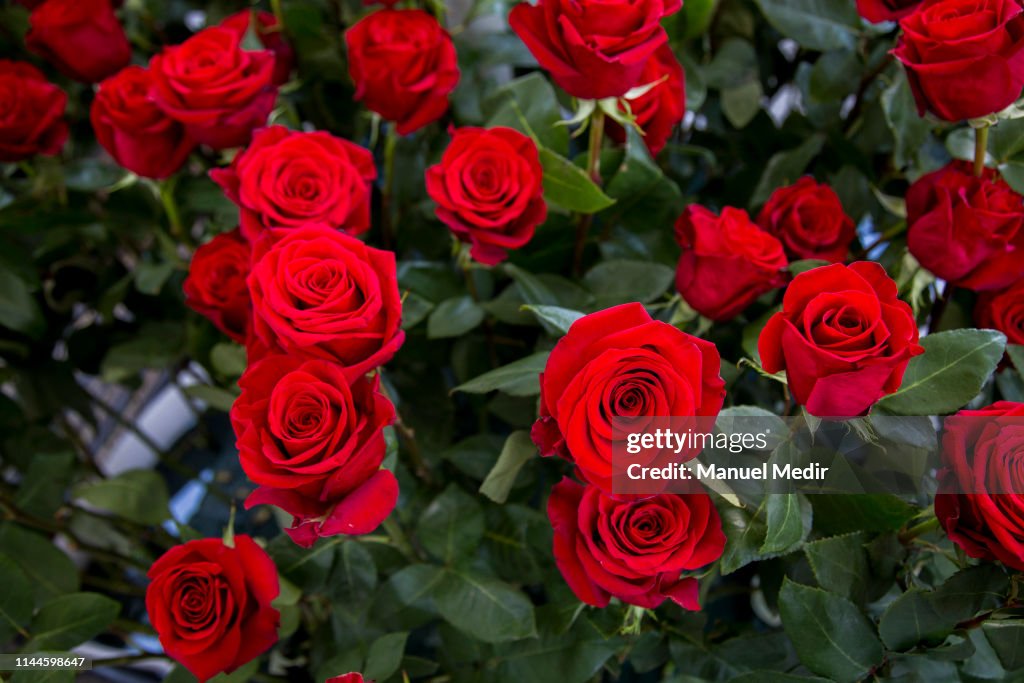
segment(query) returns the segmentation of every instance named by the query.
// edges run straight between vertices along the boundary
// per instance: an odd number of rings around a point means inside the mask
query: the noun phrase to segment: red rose
[[[274,54],[268,51],[248,51],[241,48],[239,35],[230,29],[215,27],[202,30],[178,46],[169,47],[151,59],[150,68],[154,78],[153,97],[159,106],[172,118],[184,124],[189,134],[199,142],[216,149],[246,145],[254,129],[264,126],[276,99],[276,88],[273,84]]]
[[[857,7],[859,14],[870,22],[877,23],[888,21],[897,21],[911,13],[921,4],[921,0],[857,0]]]
[[[251,326],[251,302],[246,281],[250,268],[251,248],[236,228],[235,230],[217,235],[209,242],[196,249],[191,262],[188,276],[183,284],[187,305],[213,322],[220,330],[239,343],[246,343]]]
[[[760,212],[757,221],[760,227],[779,238],[789,255],[795,259],[812,259],[840,262],[846,261],[850,243],[855,236],[855,223],[845,212],[837,195],[828,185],[818,183],[806,175],[793,185],[776,190]]]
[[[543,456],[559,455],[574,463],[581,478],[610,492],[612,475],[613,419],[643,416],[716,416],[721,409],[725,395],[724,382],[719,375],[721,362],[717,349],[713,343],[689,335],[669,324],[653,320],[641,304],[633,303],[618,306],[586,316],[576,321],[551,352],[541,379],[540,417],[532,428],[532,437]]]
[[[700,610],[696,578],[681,578],[681,572],[699,569],[721,557],[726,540],[717,511],[706,493],[696,493],[684,495],[664,494],[644,499],[618,500],[592,486],[583,486],[566,478],[553,487],[548,503],[548,515],[554,531],[553,551],[556,563],[569,586],[581,601],[597,607],[607,606],[611,597],[648,609],[655,609],[668,597],[687,610]]]
[[[47,81],[43,74],[29,63],[0,59],[0,118],[0,162],[14,162],[23,160],[38,154],[53,156],[60,152],[68,136],[68,126],[64,118],[67,96],[61,89]]]
[[[339,361],[357,373],[364,373],[387,362],[403,343],[405,333],[400,329],[401,308],[394,253],[369,247],[357,239],[323,225],[309,225],[284,232],[284,236],[275,243],[273,234],[267,234],[256,246],[252,270],[248,281],[254,308],[254,332],[268,347],[281,349],[288,353],[306,354]]]
[[[904,64],[920,115],[930,111],[941,119],[952,121],[982,117],[1002,110],[1018,99],[1024,86],[1024,9],[1017,0],[932,0],[900,22],[903,34],[893,54]]]
[[[212,170],[210,175],[241,210],[241,230],[246,239],[254,240],[267,228],[292,228],[311,223],[320,223],[340,228],[353,235],[361,234],[370,227],[371,186],[377,174],[372,154],[362,147],[324,132],[297,132],[278,125],[255,132],[247,148],[235,156],[230,168]]]
[[[151,582],[146,591],[146,607],[151,622],[167,655],[185,667],[202,683],[220,673],[233,671],[257,657],[277,643],[280,614],[270,603],[279,595],[279,582],[277,570],[270,556],[246,535],[234,537],[234,547],[226,545],[219,539],[194,540],[170,549],[151,566],[147,575]]]
[[[139,66],[129,66],[101,83],[91,107],[90,117],[97,140],[121,166],[141,176],[159,179],[172,175],[181,167],[194,147],[194,143],[187,135],[182,125],[166,116],[150,97],[152,78],[149,71]]]
[[[646,62],[639,81],[639,86],[655,85],[645,93],[628,101],[629,110],[644,133],[644,140],[652,156],[656,156],[663,148],[674,130],[684,118],[686,111],[685,82],[685,71],[666,42],[658,48],[651,59]],[[625,141],[625,131],[617,122],[608,121],[609,136],[620,143]],[[620,101],[619,108],[625,112],[625,107]]]
[[[370,533],[389,515],[397,500],[398,484],[391,472],[379,469],[387,450],[382,428],[392,423],[396,414],[390,402],[378,391],[379,375],[372,381],[333,362],[272,354],[249,366],[239,381],[242,392],[230,410],[242,467],[250,479],[261,486],[246,501],[247,508],[257,504],[274,504],[296,517],[291,528],[285,530],[299,544],[308,548],[321,536]]]
[[[536,226],[546,220],[547,208],[542,193],[542,170],[536,145],[530,138],[512,129],[499,127],[488,130],[477,128],[460,128],[452,131],[452,139],[439,164],[428,168],[426,175],[426,190],[437,205],[436,214],[460,240],[472,244],[471,255],[475,260],[488,265],[496,265],[507,258],[507,250],[522,247],[532,238]]]
[[[762,294],[783,285],[786,280],[787,261],[782,244],[776,238],[753,223],[745,210],[725,207],[719,217],[705,207],[690,205],[675,224],[675,236],[683,251],[677,269],[677,289],[690,306],[704,316],[717,321],[727,321],[737,316]]]
[[[349,73],[356,86],[355,98],[384,119],[395,123],[398,134],[409,134],[442,117],[448,108],[448,96],[456,87],[460,77],[455,48],[450,36],[430,14],[418,9],[399,10],[383,9],[369,14],[346,31],[344,36],[349,56]]]
[[[647,63],[667,40],[667,35],[661,25],[662,19],[681,8],[681,0],[610,0],[581,2],[577,0],[540,0],[535,6],[524,1],[514,7],[509,16],[509,24],[541,65],[560,87],[575,98],[595,100],[625,95],[631,88],[642,84],[641,76]]]
[[[969,163],[958,161],[921,178],[910,187],[907,194],[908,234],[908,247],[913,256],[932,273],[956,286],[978,291],[1002,288],[1019,279],[1024,271],[1024,200],[989,168],[981,178],[974,176]]]
[[[764,369],[771,374],[786,370],[789,388],[795,400],[813,415],[823,417],[850,417],[865,414],[876,401],[899,389],[909,358],[923,353],[913,312],[909,305],[899,299],[896,285],[879,263],[857,262],[849,266],[838,264],[816,268],[796,276],[785,293],[782,310],[770,318],[760,335],[758,347]]]
[[[275,85],[283,85],[288,81],[295,62],[294,51],[283,35],[277,19],[273,13],[260,10],[256,10],[257,22],[256,33],[262,46],[273,53],[275,59],[273,81]],[[245,36],[248,32],[253,10],[243,10],[228,17],[220,22],[220,26],[236,32],[240,40],[244,40]]]
[[[364,677],[359,673],[348,673],[342,675],[333,677],[326,680],[325,683],[364,683]],[[373,681],[365,681],[365,683],[373,683]]]
[[[73,79],[87,83],[98,82],[124,68],[131,61],[131,48],[124,31],[116,17],[110,0],[47,0],[32,11],[30,18],[30,29],[26,37],[26,47],[48,61],[63,74]]]
[[[979,296],[975,310],[975,319],[979,328],[995,329],[1005,334],[1009,344],[1024,345],[1024,279],[1020,279],[1016,284],[1004,290],[997,292],[986,292]]]
[[[935,498],[935,513],[949,537],[971,557],[988,560],[998,560],[1019,571],[1024,571],[1024,496],[1019,464],[1024,452],[1024,403],[1002,401],[981,410],[964,410],[945,420],[942,442],[942,456],[946,466],[940,474],[938,493]]]

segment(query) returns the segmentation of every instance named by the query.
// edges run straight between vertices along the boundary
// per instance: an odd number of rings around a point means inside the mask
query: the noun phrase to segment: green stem
[[[186,237],[179,210],[173,196],[178,176],[172,176],[172,177],[158,183],[158,190],[161,202],[168,220],[171,236],[180,241],[185,239]]]
[[[392,205],[394,178],[395,154],[399,137],[396,131],[394,123],[388,123],[384,143],[384,175],[381,196],[381,232],[382,246],[386,249],[391,249],[394,239]]]
[[[284,16],[281,4],[281,0],[271,0],[270,3],[272,12],[277,20],[279,31],[284,32],[285,28]]]
[[[931,517],[931,518],[908,529],[900,534],[899,538],[902,543],[907,544],[911,542],[919,537],[936,530],[940,528],[940,523],[937,517]]]
[[[599,186],[602,184],[600,165],[601,152],[605,129],[605,113],[598,107],[591,115],[587,170],[592,181]],[[578,277],[582,272],[583,258],[587,237],[593,221],[593,214],[581,214],[577,225],[574,248],[573,261],[573,272]]]
[[[392,541],[395,547],[408,559],[412,561],[416,561],[417,557],[416,553],[408,538],[402,528],[396,514],[392,514],[384,520],[382,525],[385,531]]]
[[[982,177],[984,170],[987,151],[990,126],[986,124],[982,127],[975,130],[975,136],[974,175],[978,177]]]

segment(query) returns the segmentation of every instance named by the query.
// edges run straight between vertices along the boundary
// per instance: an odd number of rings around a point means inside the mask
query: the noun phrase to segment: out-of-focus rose
[[[67,97],[61,89],[47,81],[44,75],[29,63],[0,59],[0,161],[9,162],[21,161],[37,154],[52,156],[58,154],[66,141],[69,130],[64,115]]]
[[[758,217],[758,224],[765,230],[779,238],[789,255],[795,259],[812,259],[840,262],[846,261],[850,243],[856,235],[854,221],[846,214],[836,193],[827,185],[818,183],[812,178],[805,176],[793,185],[776,190],[762,209]]]
[[[1004,290],[995,292],[985,292],[979,296],[975,310],[975,319],[979,328],[995,329],[1006,335],[1009,344],[1024,345],[1024,277],[1014,285]]]
[[[237,342],[245,344],[249,337],[252,315],[250,298],[246,280],[250,269],[251,247],[236,229],[218,235],[195,251],[190,265],[189,274],[183,285],[187,305],[210,320],[222,331]]]
[[[95,83],[119,71],[131,61],[131,48],[124,31],[115,14],[110,0],[47,0],[35,8],[30,15],[30,29],[25,39],[27,48],[45,59],[66,76],[87,83]]]
[[[860,15],[872,23],[879,23],[887,21],[897,21],[915,11],[922,4],[922,0],[857,0],[857,8]]]

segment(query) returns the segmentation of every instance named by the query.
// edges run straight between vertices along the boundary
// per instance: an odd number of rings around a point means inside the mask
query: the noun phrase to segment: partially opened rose
[[[307,225],[279,232],[284,236],[268,232],[255,244],[252,270],[248,282],[253,304],[255,334],[266,347],[291,354],[335,360],[358,373],[365,373],[387,362],[402,344],[405,335],[400,326],[402,308],[397,283],[395,253],[369,247],[357,239],[324,225]]]
[[[248,142],[254,129],[264,126],[275,102],[277,91],[273,83],[274,55],[271,51],[249,51],[241,48],[241,39],[237,32],[227,28],[213,27],[201,31],[179,45],[166,48],[151,59],[150,67],[154,80],[152,95],[157,104],[167,115],[183,124],[192,138],[215,149],[221,149],[243,145]]]
[[[824,260],[832,262],[842,262],[846,260],[850,244],[855,236],[855,226],[853,221],[845,212],[839,198],[830,186],[816,182],[812,177],[804,176],[797,183],[776,190],[759,213],[757,221],[760,227],[774,235],[780,240],[791,258]]]
[[[1003,110],[1018,99],[1024,86],[1024,7],[1016,0],[930,0],[901,20],[902,36],[893,54],[904,64],[920,115],[929,111],[948,122],[981,117]]]
[[[697,579],[680,575],[685,571],[696,570],[718,559],[722,554],[726,540],[717,511],[707,493],[695,493],[682,495],[664,494],[643,499],[619,500],[592,486],[583,486],[567,478],[553,487],[548,503],[548,515],[554,531],[554,558],[563,576],[579,600],[594,606],[606,607],[612,596],[633,605],[654,610],[667,598],[687,610],[700,610]]]
[[[628,101],[628,110],[644,133],[643,140],[654,157],[662,150],[675,129],[682,121],[686,112],[685,77],[684,70],[667,42],[657,49],[651,59],[647,61],[640,77],[640,87],[654,85],[649,90]],[[625,140],[625,132],[621,125],[610,120],[607,124],[609,135],[620,143]],[[627,105],[620,102],[619,109],[625,111]]]
[[[123,29],[114,12],[111,0],[46,0],[32,11],[30,18],[30,29],[25,39],[27,48],[45,59],[66,76],[87,83],[98,82],[124,68],[131,61],[131,47]]]
[[[685,417],[718,415],[725,397],[724,382],[720,376],[720,356],[714,344],[690,335],[667,323],[653,320],[641,304],[625,304],[585,316],[576,321],[551,352],[541,378],[540,417],[533,426],[532,437],[543,456],[558,455],[573,463],[582,479],[610,492],[612,488],[612,451],[615,438],[626,439],[614,431],[614,419],[678,416]]]
[[[250,270],[251,248],[236,229],[216,236],[210,241],[196,249],[189,267],[189,273],[183,284],[187,306],[205,316],[222,331],[237,342],[244,344],[248,341],[251,327],[252,307],[246,280]]]
[[[391,403],[378,391],[379,376],[371,380],[334,362],[271,354],[249,366],[239,381],[242,392],[230,410],[242,466],[248,477],[260,487],[246,501],[247,508],[257,504],[274,504],[292,515],[295,521],[286,531],[300,546],[309,547],[320,537],[341,534],[366,534],[376,528],[393,509],[397,499],[397,482],[390,472],[379,469],[387,450],[382,429],[396,417]]]
[[[781,311],[772,316],[760,334],[758,347],[764,369],[770,373],[785,372],[792,397],[812,415],[822,417],[850,417],[865,414],[882,397],[899,389],[907,365],[911,358],[925,351],[919,344],[919,333],[911,306],[898,299],[898,287],[881,265],[873,262],[856,262],[848,266],[839,264],[816,268],[796,276],[785,292]]]
[[[1024,277],[1014,285],[1001,291],[983,293],[978,298],[975,310],[975,320],[979,328],[995,329],[1006,335],[1009,344],[1024,345]]]
[[[942,454],[946,467],[940,475],[939,489],[935,499],[935,513],[949,537],[971,557],[987,560],[998,560],[1019,571],[1024,571],[1024,479],[1020,466],[1024,459],[1024,403],[1002,401],[981,410],[964,410],[945,420],[942,442]]]
[[[955,161],[945,167],[922,177],[911,185],[907,193],[908,245],[911,254],[932,273],[956,286],[981,291],[1004,288],[1019,279],[1024,271],[1024,199],[991,169],[986,169],[981,177],[974,176],[970,163]]]
[[[648,62],[668,39],[660,21],[681,8],[681,0],[541,0],[536,4],[522,2],[514,7],[509,16],[509,24],[541,65],[561,88],[574,97],[585,99],[600,99],[623,96],[635,86],[642,85],[641,76]]]
[[[256,132],[250,144],[236,156],[229,168],[211,170],[210,175],[224,190],[226,195],[241,208],[241,232],[247,239],[256,240],[267,228],[292,228],[311,223],[320,223],[341,229],[354,236],[365,232],[370,226],[371,185],[377,174],[372,154],[363,147],[321,131],[309,132],[292,131],[281,126],[273,126]]]
[[[221,673],[230,673],[263,653],[277,642],[280,614],[270,603],[279,595],[279,582],[277,570],[269,555],[247,535],[234,536],[233,548],[219,539],[194,540],[171,548],[151,566],[147,574],[150,582],[146,592],[146,607],[150,620],[166,654],[187,669],[202,683]]]
[[[13,162],[27,159],[36,154],[52,156],[60,152],[67,138],[69,130],[64,115],[67,97],[61,89],[49,82],[40,71],[29,63],[0,59],[0,161]]]

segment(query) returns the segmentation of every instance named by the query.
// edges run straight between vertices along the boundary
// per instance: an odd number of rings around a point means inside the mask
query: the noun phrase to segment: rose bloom
[[[688,610],[699,610],[698,581],[693,578],[681,578],[681,572],[700,569],[721,557],[726,540],[717,511],[706,493],[695,493],[683,495],[663,494],[644,499],[619,500],[592,486],[584,486],[566,478],[553,487],[548,503],[548,515],[554,531],[554,555],[557,566],[572,590],[581,601],[597,607],[607,606],[611,597],[648,609],[655,609],[667,598]]]
[[[131,48],[124,31],[116,17],[110,0],[47,0],[32,11],[30,18],[30,29],[26,37],[26,47],[49,62],[63,74],[75,80],[87,83],[98,82],[122,69],[131,61]]]
[[[452,130],[452,140],[438,164],[429,168],[426,174],[426,192],[436,204],[436,214],[460,240],[471,244],[471,256],[479,262],[493,266],[506,259],[508,250],[524,246],[533,236],[536,226],[545,220],[548,211],[543,196],[542,179],[543,173],[536,145],[530,138],[510,128],[498,127],[489,130],[468,127]]]
[[[248,142],[253,130],[264,125],[274,105],[277,93],[273,84],[274,54],[269,51],[249,51],[242,49],[237,32],[226,28],[215,27],[202,30],[180,45],[169,47],[152,58],[150,67],[154,80],[152,96],[168,116],[184,124],[189,134],[199,142],[216,150],[243,145]]]
[[[149,97],[153,81],[148,70],[138,66],[129,66],[100,84],[90,110],[90,118],[97,140],[119,165],[140,176],[157,179],[166,178],[175,173],[184,163],[195,144],[187,135],[183,126],[167,116]]]
[[[908,246],[911,253],[922,265],[938,277],[956,286],[978,291],[1003,288],[1020,278],[1024,268],[1024,200],[991,169],[986,169],[982,178],[975,177],[969,162],[955,161],[943,168],[922,177],[910,187],[907,194]]]
[[[729,207],[724,208],[719,216],[703,206],[689,205],[675,224],[675,236],[682,249],[676,280],[677,289],[689,305],[702,315],[716,321],[732,320],[764,293],[782,286],[787,278],[786,268],[788,264],[783,246],[778,239],[753,223],[745,210]]]
[[[242,392],[230,410],[242,466],[248,477],[260,486],[248,499],[245,505],[274,504],[296,517],[288,533],[298,544],[309,548],[320,536],[369,533],[389,515],[397,500],[397,482],[390,472],[379,469],[387,450],[382,428],[392,423],[396,415],[391,404],[379,391],[379,376],[372,379],[330,361],[306,359],[273,353],[249,366],[239,381]]]
[[[849,250],[849,246],[855,235],[854,221],[846,214],[836,193],[827,185],[818,183],[812,178],[805,176],[793,185],[776,190],[762,209],[757,220],[761,228],[779,238],[791,258],[798,259],[814,259],[835,262],[845,262]]]
[[[235,157],[229,169],[212,169],[210,176],[240,208],[242,235],[253,241],[267,228],[292,228],[311,223],[321,223],[342,229],[353,235],[361,234],[370,227],[371,186],[377,174],[372,154],[363,147],[325,132],[297,132],[278,125],[255,132],[250,144]]]
[[[364,680],[362,674],[353,672],[333,677],[326,680],[325,683],[364,683]],[[365,681],[367,683],[373,683],[373,681]]]
[[[254,333],[269,348],[335,360],[359,373],[365,373],[387,362],[404,342],[404,333],[400,328],[401,308],[394,253],[369,247],[359,240],[324,225],[308,225],[283,232],[284,236],[275,241],[276,235],[268,233],[256,245],[251,273],[248,280],[254,311]]]
[[[455,89],[460,77],[454,45],[449,35],[431,14],[417,9],[398,10],[382,9],[365,16],[344,33],[349,59],[349,74],[356,87],[355,99],[386,120],[395,123],[397,132],[402,135],[409,134],[442,117],[448,109],[448,96]]]
[[[274,67],[273,83],[279,86],[288,82],[295,62],[294,50],[285,38],[282,32],[276,17],[273,13],[261,10],[255,11],[257,21],[256,34],[262,46],[273,53],[275,58]],[[244,39],[249,30],[253,10],[243,10],[228,17],[220,22],[220,26],[236,32],[240,40]]]
[[[979,328],[995,329],[1006,335],[1009,344],[1024,345],[1024,277],[1015,284],[1003,291],[982,293],[978,298],[975,309],[975,320]]]
[[[234,340],[243,344],[248,340],[252,317],[250,297],[246,281],[250,268],[251,247],[236,229],[219,235],[195,250],[188,273],[183,285],[187,305],[213,322],[215,326]]]
[[[893,54],[904,64],[920,115],[928,110],[943,120],[952,121],[982,117],[1002,110],[1018,99],[1024,86],[1024,9],[1017,0],[933,0],[900,21],[903,33]]]
[[[922,0],[857,0],[857,7],[859,14],[870,22],[877,23],[888,21],[897,21],[913,12],[922,4]]]
[[[231,672],[262,654],[276,643],[280,614],[270,603],[279,595],[279,582],[277,570],[269,555],[248,536],[240,535],[234,537],[234,548],[219,539],[194,540],[170,549],[152,565],[147,574],[151,581],[146,592],[146,606],[149,618],[167,655],[187,669],[202,683],[222,672]]]
[[[542,456],[558,455],[574,463],[581,478],[607,491],[612,489],[613,420],[662,416],[716,416],[724,403],[725,389],[720,373],[721,359],[715,344],[690,335],[669,324],[653,320],[640,303],[621,305],[588,315],[576,321],[551,352],[541,378],[540,417],[532,427],[532,437]]]
[[[29,63],[0,59],[0,162],[14,162],[23,160],[38,154],[53,156],[60,152],[67,138],[69,130],[64,115],[67,97],[61,89],[47,81],[44,75]]]
[[[919,333],[911,307],[898,299],[897,286],[881,265],[873,262],[856,262],[850,265],[836,264],[807,271],[795,277],[785,293],[781,310],[770,318],[760,335],[758,347],[764,370],[772,374],[785,370],[792,397],[813,415],[821,417],[850,417],[865,414],[880,398],[898,390],[909,359],[924,352],[919,343]]]
[[[686,111],[685,84],[685,71],[666,42],[658,48],[651,59],[647,61],[640,78],[639,86],[656,85],[645,93],[628,101],[629,110],[644,133],[644,140],[652,156],[656,155],[662,150],[673,131],[684,118]],[[620,143],[625,142],[625,130],[617,122],[609,120],[607,124],[610,137]],[[619,108],[625,113],[625,106],[620,101]]]
[[[939,488],[935,500],[935,513],[950,539],[972,557],[985,560],[998,560],[1017,571],[1024,571],[1024,482],[1021,478],[1021,462],[1024,457],[1024,403],[1002,401],[981,410],[964,410],[945,420],[942,442],[942,454],[946,466],[940,474]]]
[[[681,0],[539,0],[536,6],[525,1],[514,7],[509,16],[509,24],[541,65],[560,87],[574,97],[592,100],[623,96],[635,86],[643,85],[641,76],[647,63],[661,46],[667,43],[667,35],[661,25],[661,20],[680,9]]]

